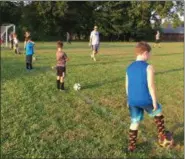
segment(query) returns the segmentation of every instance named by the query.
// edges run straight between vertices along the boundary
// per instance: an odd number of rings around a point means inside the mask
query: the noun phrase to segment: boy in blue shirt
[[[143,118],[144,114],[144,109],[152,118],[153,116],[158,130],[158,140],[160,145],[164,147],[164,142],[172,141],[171,142],[171,144],[173,144],[173,140],[172,135],[169,131],[165,131],[164,122],[164,116],[162,115],[162,111],[161,106],[157,101],[155,88],[154,77],[154,67],[146,62],[149,59],[150,55],[151,47],[145,42],[140,42],[136,45],[135,50],[136,56],[136,61],[129,65],[126,72],[126,92],[128,97],[127,106],[128,106],[131,118],[131,123],[129,133],[129,143],[128,147],[127,152],[131,152],[135,150],[136,148],[136,142],[139,124],[140,122]]]
[[[32,64],[32,57],[34,53],[34,43],[35,42],[31,41],[31,39],[29,35],[26,39],[27,42],[26,43],[25,50],[26,48],[26,69],[30,70],[33,69]]]

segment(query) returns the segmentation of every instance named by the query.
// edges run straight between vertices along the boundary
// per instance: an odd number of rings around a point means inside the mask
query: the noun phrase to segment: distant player
[[[92,48],[92,52],[91,57],[95,62],[96,60],[95,56],[98,52],[98,51],[100,43],[99,33],[98,30],[97,32],[98,28],[97,26],[94,26],[94,30],[92,32],[91,31],[89,44]]]
[[[4,47],[4,41],[2,36],[0,39],[0,46],[3,47]]]
[[[24,35],[25,39],[24,44],[24,48],[25,50],[26,46],[27,41],[26,40],[29,36],[31,39],[31,33],[28,31],[26,31]]]
[[[129,133],[129,143],[128,147],[127,152],[131,152],[135,150],[139,124],[143,118],[144,116],[144,111],[145,111],[150,115],[148,116],[154,117],[155,122],[158,130],[158,139],[160,145],[163,146],[163,143],[169,141],[174,141],[170,132],[165,130],[164,121],[164,116],[162,115],[162,111],[161,106],[158,102],[156,95],[155,85],[154,78],[154,67],[146,62],[149,58],[151,53],[151,47],[145,42],[140,42],[135,46],[136,61],[130,64],[127,69],[126,74],[126,91],[128,98],[128,105],[130,113],[131,121],[131,123]]]
[[[13,41],[15,54],[20,54],[19,45],[19,39],[18,41],[17,34],[15,32],[13,35]]]
[[[34,53],[34,46],[35,44],[32,40],[31,42],[31,37],[29,36],[24,40],[28,41],[26,43],[25,50],[26,48],[26,69],[28,70],[32,70],[33,69],[32,62],[32,57]]]
[[[66,38],[67,42],[67,43],[71,44],[71,36],[69,32],[66,33],[67,40]]]
[[[13,49],[13,44],[14,46],[13,37],[13,33],[12,31],[9,35],[9,43],[10,49],[14,50]]]
[[[160,42],[160,32],[158,30],[155,36],[156,42],[155,40],[154,48],[157,44],[159,48],[161,47]]]
[[[62,90],[62,91],[65,90],[64,85],[64,80],[66,72],[66,62],[69,60],[66,54],[63,50],[63,43],[62,41],[58,41],[57,44],[56,60],[57,62],[56,66],[57,74],[57,89]]]

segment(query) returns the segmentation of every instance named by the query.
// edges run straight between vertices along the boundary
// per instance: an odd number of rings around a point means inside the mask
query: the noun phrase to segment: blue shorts
[[[97,52],[98,52],[99,46],[99,44],[94,44],[96,45],[92,45],[92,50],[96,51]]]
[[[131,118],[131,123],[137,123],[143,120],[144,118],[144,110],[148,113],[150,117],[153,117],[157,115],[162,112],[162,107],[158,102],[158,107],[156,111],[153,111],[153,107],[152,105],[148,106],[129,106],[129,110]]]

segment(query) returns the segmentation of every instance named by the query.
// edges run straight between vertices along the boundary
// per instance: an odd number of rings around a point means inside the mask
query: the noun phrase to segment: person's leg
[[[31,70],[32,68],[32,56],[30,55],[25,56],[27,57],[28,69]]]
[[[130,114],[131,118],[131,123],[129,131],[129,142],[127,151],[130,152],[134,151],[136,149],[136,145],[138,130],[140,121],[143,119],[143,110],[141,108],[135,107],[129,107]]]
[[[11,40],[11,49],[13,49],[13,40]]]
[[[97,45],[93,45],[92,48],[93,50],[92,54],[92,58],[95,62],[96,61],[95,54],[96,56],[97,50]]]
[[[32,55],[30,55],[30,69],[33,69],[32,64]]]
[[[169,132],[170,134],[170,140],[173,140],[172,135],[170,132],[165,130],[164,119],[164,115],[162,113],[162,107],[159,103],[158,106],[158,107],[156,111],[151,111],[153,110],[153,106],[149,106],[146,110],[152,118],[153,116],[154,118],[154,120],[157,127],[158,135],[158,141],[160,145],[162,145],[164,141],[165,140],[169,140],[168,137]]]
[[[58,89],[60,89],[60,76],[57,76],[57,82],[56,80],[57,88]]]
[[[95,54],[98,54],[99,47],[98,43],[95,48]]]
[[[63,75],[60,79],[60,85],[61,85],[60,89],[63,90],[64,90],[64,79]]]
[[[15,54],[19,53],[17,51],[17,45],[14,45],[14,50]]]
[[[11,39],[9,42],[9,47],[11,50]]]
[[[95,49],[93,52],[93,60],[96,61],[95,55],[96,53]]]
[[[27,54],[25,59],[26,63],[26,69],[29,69],[28,58]]]
[[[94,45],[90,46],[92,47],[92,51],[91,58],[94,59],[95,55],[94,57],[95,52],[94,54],[95,51],[94,50],[95,46]]]
[[[64,81],[66,69],[65,67],[60,68],[62,69],[61,72],[62,70],[62,75],[60,79],[61,86],[61,90],[65,90],[64,85]]]
[[[16,50],[17,54],[20,54],[18,44],[16,44]]]
[[[160,39],[158,44],[159,48],[161,48]]]
[[[150,115],[148,116],[154,117],[155,122],[157,126],[158,132],[158,134],[163,134],[165,133],[164,120],[164,116],[162,114],[162,109],[160,104],[158,104],[158,106],[157,110],[153,111],[153,107],[152,105],[150,106],[145,107],[145,111]]]
[[[156,40],[153,47],[155,48],[157,44]]]
[[[14,51],[16,55],[17,53],[17,49],[15,47]]]
[[[29,63],[26,62],[26,69],[29,69]]]
[[[57,73],[56,71],[57,77],[56,84],[57,86],[58,91],[60,88],[60,67],[57,66],[56,69]]]

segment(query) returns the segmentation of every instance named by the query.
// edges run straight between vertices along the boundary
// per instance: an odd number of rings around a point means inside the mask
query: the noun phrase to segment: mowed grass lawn
[[[137,145],[138,145],[138,152],[131,155],[127,155],[122,151],[127,145],[128,132],[130,121],[129,112],[126,106],[125,83],[125,75],[126,67],[135,59],[134,50],[135,43],[101,43],[100,53],[97,57],[97,62],[93,62],[90,58],[90,49],[87,43],[79,43],[65,44],[64,49],[70,59],[67,65],[67,73],[65,85],[67,90],[66,94],[56,89],[56,72],[50,68],[55,65],[55,61],[56,43],[46,43],[36,42],[35,50],[37,61],[33,62],[34,70],[29,73],[25,68],[25,55],[15,55],[10,49],[1,49],[1,56],[1,145],[3,158],[7,157],[18,158],[60,158],[75,157],[96,158],[100,157],[145,158],[183,158],[184,154],[184,132],[183,101],[184,97],[183,86],[184,88],[183,73],[184,69],[183,62],[183,43],[163,43],[161,48],[153,48],[152,53],[152,59],[148,62],[153,64],[156,70],[156,80],[157,94],[159,101],[163,106],[163,111],[165,118],[166,128],[174,132],[174,137],[176,144],[175,149],[169,150],[159,147],[157,143],[157,134],[156,127],[153,120],[145,113],[145,119],[140,126]],[[74,83],[81,83],[82,89],[78,92],[73,90]]]

